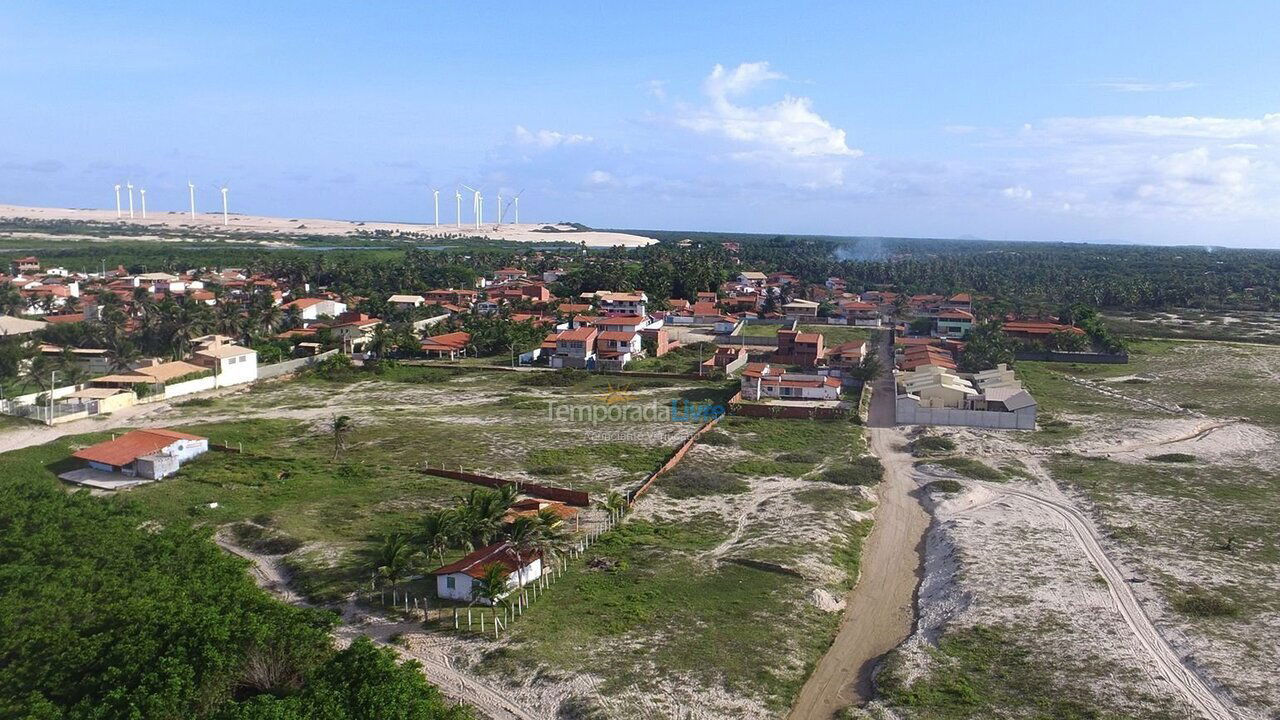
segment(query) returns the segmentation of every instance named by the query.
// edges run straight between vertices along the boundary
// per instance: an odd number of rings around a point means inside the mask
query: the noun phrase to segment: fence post
[[[455,606],[453,614],[454,616],[454,625],[455,629],[459,629],[459,621],[458,610]]]

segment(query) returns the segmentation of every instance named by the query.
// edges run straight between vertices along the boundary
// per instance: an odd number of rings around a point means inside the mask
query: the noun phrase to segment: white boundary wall
[[[900,425],[943,425],[998,429],[1034,430],[1036,426],[1036,407],[1032,406],[1013,412],[987,411],[944,408],[920,408],[916,399],[899,396],[896,400],[896,423]]]

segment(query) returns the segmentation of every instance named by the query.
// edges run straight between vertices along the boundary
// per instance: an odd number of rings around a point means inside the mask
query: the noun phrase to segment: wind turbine
[[[224,186],[220,188],[222,198],[224,221],[224,227],[229,225],[228,216],[228,187]]]
[[[435,227],[439,227],[439,189],[433,189],[434,215],[435,220],[434,223]]]
[[[141,197],[141,210],[142,218],[145,219],[147,218],[146,204],[146,192],[145,188],[141,188],[139,192]]]
[[[481,224],[482,213],[483,207],[483,197],[480,191],[470,187],[464,184],[462,187],[469,190],[473,193],[473,212],[475,220],[475,229],[479,231]]]
[[[120,192],[121,186],[120,184],[115,184],[114,187],[116,204],[117,212],[117,219],[122,219],[122,212]]]
[[[126,181],[126,186],[128,193],[128,202],[130,218],[134,220],[133,193],[133,186],[130,181]]]
[[[505,214],[505,210],[510,210],[514,205],[514,210],[515,224],[519,225],[519,199],[524,190],[522,188],[512,199],[502,213]]]
[[[497,208],[496,212],[497,216],[497,221],[496,226],[500,227],[502,220],[503,213],[502,200],[502,196],[500,192],[497,195]]]
[[[459,190],[455,187],[456,213],[456,224],[457,228],[461,228],[461,200],[462,196]]]
[[[189,191],[190,215],[192,220],[195,220],[196,216],[194,193],[194,185],[190,180],[188,181]]]

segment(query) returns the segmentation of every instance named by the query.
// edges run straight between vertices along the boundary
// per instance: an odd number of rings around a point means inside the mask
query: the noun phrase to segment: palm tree
[[[440,565],[444,565],[444,554],[457,536],[458,528],[458,517],[456,511],[443,509],[427,514],[424,518],[419,536],[426,549],[428,557],[437,557]]]
[[[345,439],[354,428],[354,422],[350,416],[344,415],[333,417],[330,424],[334,443],[334,451],[333,460],[337,460],[340,452],[345,449]]]
[[[376,570],[378,577],[394,588],[405,578],[411,569],[417,552],[413,547],[410,536],[404,533],[396,533],[385,536],[376,560],[378,564]]]
[[[137,347],[128,339],[118,335],[108,335],[106,343],[107,356],[113,370],[122,372],[130,369],[130,365],[140,358],[141,354]]]
[[[627,509],[627,502],[626,497],[615,491],[611,491],[607,497],[605,504],[605,508],[611,513],[615,513]]]
[[[482,576],[472,581],[472,594],[474,600],[483,600],[495,607],[508,592],[508,579],[510,572],[505,566],[500,563],[495,562],[482,567]]]
[[[465,532],[464,544],[473,549],[490,544],[501,528],[506,513],[514,499],[514,490],[506,490],[507,486],[494,490],[477,488],[472,490],[467,496],[459,499],[459,517],[462,528]]]
[[[537,549],[541,543],[541,525],[535,518],[527,516],[521,516],[516,518],[506,526],[503,533],[516,559],[518,587],[523,591],[523,572],[525,565],[523,559],[532,555]]]

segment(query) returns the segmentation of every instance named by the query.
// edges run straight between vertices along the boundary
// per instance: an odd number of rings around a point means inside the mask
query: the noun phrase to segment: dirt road
[[[885,466],[885,478],[877,488],[878,502],[873,529],[864,546],[859,581],[846,598],[845,614],[837,637],[805,683],[788,717],[794,720],[829,720],[838,709],[869,700],[871,693],[871,674],[879,658],[905,640],[915,628],[915,596],[920,580],[924,538],[930,518],[913,493],[917,489],[911,457],[893,449],[907,440],[893,425],[893,378],[886,373],[876,384],[870,415],[870,446]],[[882,334],[881,353],[885,368],[892,367],[886,333]]]
[[[1057,496],[1056,490],[1046,489],[1043,494],[997,484],[981,483],[996,496],[985,504],[995,501],[1002,495],[1013,495],[1029,500],[1050,510],[1062,518],[1090,562],[1105,579],[1116,610],[1168,682],[1194,707],[1211,720],[1231,720],[1236,717],[1229,708],[1228,703],[1201,677],[1183,663],[1177,653],[1159,633],[1141,607],[1121,571],[1107,556],[1091,523],[1064,497]]]
[[[554,713],[533,711],[518,706],[502,693],[474,677],[460,672],[453,667],[447,654],[440,649],[421,643],[407,648],[391,642],[392,636],[422,632],[422,624],[418,621],[397,622],[364,613],[351,599],[341,611],[342,621],[333,632],[342,647],[363,635],[397,653],[403,659],[419,662],[427,679],[438,687],[443,695],[456,702],[464,703],[477,709],[481,716],[496,720],[549,720]],[[289,587],[287,575],[276,557],[258,554],[236,545],[226,531],[220,529],[213,539],[223,549],[251,562],[250,571],[258,585],[285,602],[310,608],[311,604]]]

